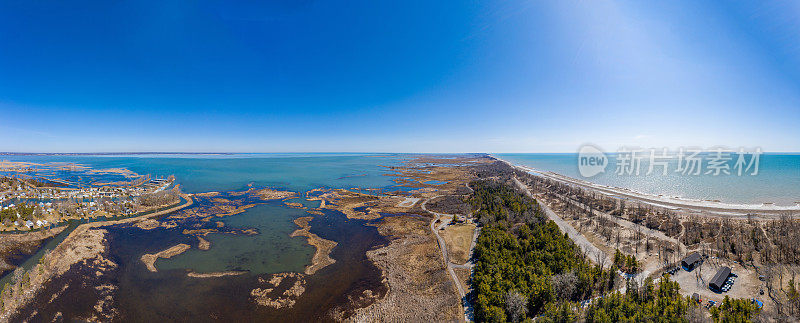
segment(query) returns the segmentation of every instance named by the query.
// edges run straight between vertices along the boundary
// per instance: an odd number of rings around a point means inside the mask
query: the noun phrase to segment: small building
[[[701,303],[702,301],[699,294],[697,293],[693,293],[691,297],[692,300],[698,303]]]
[[[713,277],[709,283],[709,289],[715,292],[721,293],[722,289],[731,273],[731,269],[728,267],[721,267],[718,271]]]
[[[702,258],[698,252],[694,252],[686,257],[681,261],[681,264],[684,270],[689,271],[693,270],[700,262]]]

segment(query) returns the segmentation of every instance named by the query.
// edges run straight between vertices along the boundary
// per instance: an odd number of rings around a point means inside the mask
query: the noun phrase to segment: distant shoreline
[[[101,155],[99,156],[108,155],[228,155],[241,154],[243,153],[223,152],[100,152],[94,153],[90,152],[82,153],[75,152],[71,153],[45,153],[23,152],[0,152],[0,156],[90,156]]]

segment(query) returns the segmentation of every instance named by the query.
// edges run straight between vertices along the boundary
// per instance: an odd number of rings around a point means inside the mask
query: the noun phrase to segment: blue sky
[[[800,151],[800,3],[793,1],[672,1],[654,2],[632,1],[312,1],[44,1],[0,0],[0,151],[45,152],[182,151],[282,152],[298,151],[453,152],[575,152],[581,143],[594,143],[611,151],[622,144],[649,147],[709,146],[760,147],[768,151]]]

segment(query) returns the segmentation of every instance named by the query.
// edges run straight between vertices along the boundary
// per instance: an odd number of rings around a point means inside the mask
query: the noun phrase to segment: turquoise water
[[[270,187],[302,192],[320,187],[337,188],[383,188],[395,185],[385,166],[396,166],[407,160],[407,156],[396,154],[260,154],[204,155],[191,154],[151,155],[0,155],[0,160],[19,161],[47,164],[56,163],[74,163],[98,169],[105,168],[126,168],[137,173],[163,177],[175,175],[184,192],[193,193],[213,191],[240,191],[251,187]],[[294,218],[310,215],[303,210],[284,206],[281,200],[248,209],[243,213],[214,220],[224,222],[227,229],[258,229],[259,235],[235,235],[226,233],[210,234],[205,238],[211,242],[211,249],[205,251],[194,248],[173,258],[158,260],[157,267],[165,269],[190,269],[197,272],[209,272],[235,270],[245,270],[255,274],[291,271],[302,272],[314,253],[314,248],[307,244],[304,237],[288,237],[297,227],[293,222]],[[320,201],[309,201],[303,198],[294,198],[286,201],[301,203],[307,208],[319,207]],[[62,176],[74,175],[66,171],[58,174]],[[196,247],[196,240],[189,243]]]
[[[643,159],[639,176],[631,175],[620,175],[616,174],[617,158],[616,154],[609,154],[609,161],[605,172],[589,178],[582,177],[578,170],[578,155],[571,154],[495,154],[495,156],[517,165],[522,165],[545,171],[550,171],[574,178],[586,180],[598,184],[624,188],[649,194],[700,200],[718,200],[722,202],[734,204],[752,204],[773,203],[777,205],[791,206],[800,201],[800,155],[792,154],[764,154],[760,156],[759,173],[753,176],[744,174],[738,177],[734,171],[731,175],[711,176],[713,174],[694,176],[673,171],[677,168],[677,158],[670,159],[668,165],[668,175],[662,175],[660,167],[655,167],[653,174],[646,175],[649,165],[649,155]]]
[[[174,174],[185,192],[228,191],[246,189],[248,184],[302,191],[320,187],[347,188],[385,188],[393,185],[389,176],[382,176],[388,172],[378,165],[390,166],[399,164],[408,157],[400,154],[315,153],[307,154],[298,153],[294,154],[258,154],[206,155],[184,154],[118,155],[69,155],[65,156],[11,155],[0,156],[1,160],[24,161],[41,163],[64,162],[81,164],[97,168],[112,168],[123,167],[140,174],[150,174],[163,177]],[[570,177],[584,179],[600,184],[626,188],[644,193],[702,200],[718,200],[729,203],[744,204],[759,204],[770,202],[779,205],[792,205],[800,201],[800,154],[765,154],[761,156],[758,175],[689,176],[671,171],[665,177],[659,174],[643,175],[647,170],[646,157],[643,161],[641,176],[619,175],[615,173],[616,158],[612,153],[606,172],[590,178],[581,178],[577,168],[577,154],[497,154],[496,156],[516,164],[559,173]],[[677,160],[671,159],[669,170],[675,170]]]
[[[0,160],[19,161],[42,163],[64,162],[80,164],[96,168],[126,168],[139,174],[148,174],[161,177],[175,175],[184,192],[191,193],[214,191],[229,191],[245,189],[249,185],[284,188],[295,191],[304,191],[320,187],[347,188],[355,187],[368,188],[386,187],[393,184],[389,176],[381,176],[387,172],[378,165],[388,166],[397,165],[404,160],[405,156],[397,154],[359,154],[319,153],[301,154],[254,154],[208,155],[185,154],[165,155],[158,154],[146,155],[8,155],[0,156]]]
[[[69,167],[70,163],[54,161],[49,161],[40,165],[25,166],[33,171],[21,173],[10,171],[0,171],[0,175],[5,176],[30,175],[38,180],[46,182],[55,179],[60,180],[56,184],[62,187],[71,188],[85,187],[95,183],[105,183],[129,181],[133,178],[124,175],[112,172],[97,172],[98,168],[93,172],[89,169],[72,168],[68,170],[62,169],[64,167]],[[29,161],[31,156],[19,160],[16,158],[0,158],[0,160]]]
[[[247,196],[237,197],[259,204],[241,213],[204,222],[196,218],[175,220],[175,227],[144,230],[125,224],[106,227],[109,255],[120,267],[102,276],[81,269],[58,278],[20,312],[20,318],[36,313],[46,318],[58,313],[68,320],[87,316],[98,299],[104,297],[94,286],[110,284],[120,287],[114,293],[114,305],[123,321],[206,320],[212,316],[224,321],[320,321],[334,308],[350,308],[352,301],[368,292],[377,295],[385,293],[380,270],[366,258],[366,251],[386,243],[375,227],[362,220],[351,220],[338,211],[326,210],[311,221],[311,232],[339,243],[330,256],[337,261],[308,277],[306,291],[293,307],[276,310],[255,305],[250,298],[250,291],[265,274],[283,272],[303,272],[316,249],[306,243],[306,237],[289,237],[297,227],[292,221],[299,217],[311,215],[304,210],[285,206],[283,201],[264,202]],[[381,188],[386,191],[395,186],[390,170],[381,166],[398,166],[410,157],[397,154],[239,154],[235,155],[208,155],[0,156],[4,160],[44,163],[63,162],[80,164],[96,168],[126,168],[137,173],[161,177],[175,175],[184,192],[195,193],[213,191],[225,192],[264,187],[286,189],[302,193],[315,188]],[[161,251],[179,243],[190,244],[191,249],[174,257],[155,261],[158,272],[150,272],[139,259],[143,254]],[[198,250],[196,237],[183,234],[184,230],[213,229],[221,230],[204,237],[211,242],[210,250]],[[185,276],[187,270],[204,273],[244,269],[246,274],[219,278],[199,279]],[[320,202],[294,198],[285,201],[301,203],[308,208],[318,207]],[[207,207],[210,199],[198,198],[194,205],[180,212]],[[62,297],[53,302],[49,297],[65,285],[69,286]],[[245,229],[257,229],[257,235],[242,234]],[[169,214],[158,220],[171,223]],[[216,228],[215,221],[225,222],[223,228]],[[234,195],[221,194],[233,201]]]

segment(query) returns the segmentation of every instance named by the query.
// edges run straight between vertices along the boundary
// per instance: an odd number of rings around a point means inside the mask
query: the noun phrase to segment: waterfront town
[[[73,187],[53,181],[38,180],[30,176],[25,177],[17,176],[0,176],[0,231],[23,231],[58,225],[70,220],[90,218],[128,216],[146,211],[168,204],[173,204],[179,201],[177,190],[172,189],[174,177],[152,179],[150,176],[139,176],[134,180],[125,182],[105,183]]]

